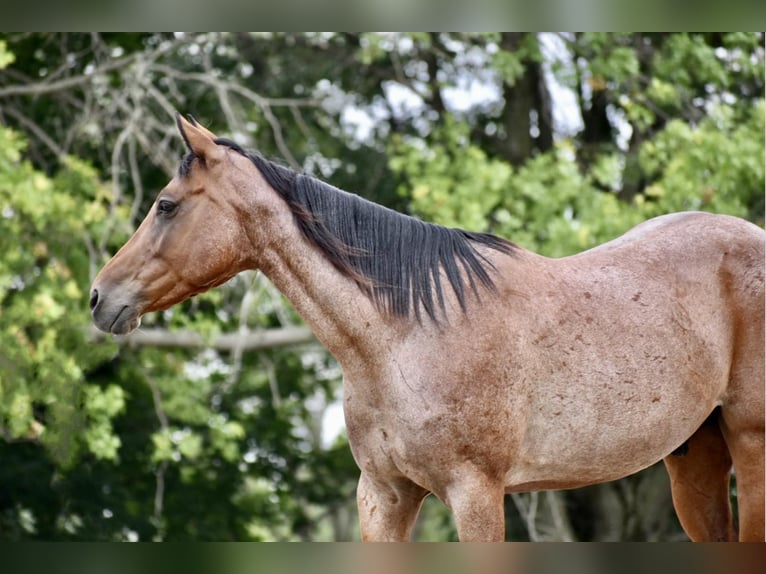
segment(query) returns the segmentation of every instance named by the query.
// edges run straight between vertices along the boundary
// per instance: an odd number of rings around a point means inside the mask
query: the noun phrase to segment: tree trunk
[[[516,166],[521,165],[536,152],[548,151],[553,145],[551,97],[545,81],[541,61],[525,54],[522,61],[525,71],[513,82],[505,82],[503,88],[505,104],[501,118],[504,131],[496,141],[496,147],[500,155]],[[511,52],[519,51],[525,42],[536,41],[536,38],[530,39],[530,33],[502,33],[500,45],[501,49]]]

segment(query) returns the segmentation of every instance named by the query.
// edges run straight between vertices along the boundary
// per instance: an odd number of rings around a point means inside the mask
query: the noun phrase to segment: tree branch
[[[18,110],[12,107],[4,108],[0,105],[0,110],[4,111],[9,115],[17,120],[20,124],[26,128],[46,146],[57,158],[61,158],[66,155],[63,149],[51,138],[47,134],[44,129]]]
[[[155,471],[155,485],[154,508],[153,520],[156,529],[155,540],[160,542],[164,537],[163,511],[164,505],[165,481],[165,475],[168,465],[168,460],[162,460]],[[163,406],[160,390],[152,377],[148,377],[147,381],[152,394],[155,412],[163,430],[168,432],[170,427],[168,418]]]
[[[304,326],[292,326],[280,328],[260,330],[244,333],[225,333],[214,336],[207,341],[199,333],[192,331],[170,331],[163,329],[142,329],[126,336],[113,337],[119,344],[131,347],[149,346],[171,348],[211,348],[220,351],[231,352],[241,348],[244,351],[253,351],[271,348],[317,343],[316,338],[309,328]],[[91,327],[90,337],[93,342],[105,341],[108,336]]]
[[[5,86],[0,86],[0,99],[12,96],[38,96],[56,92],[60,92],[93,82],[93,78],[129,66],[139,59],[144,57],[151,61],[158,59],[163,55],[172,51],[184,44],[193,41],[188,38],[178,38],[172,41],[165,41],[158,48],[146,52],[137,52],[120,58],[116,58],[102,63],[94,69],[84,73],[52,81],[50,77],[40,82],[27,83]],[[52,76],[60,75],[58,69]]]

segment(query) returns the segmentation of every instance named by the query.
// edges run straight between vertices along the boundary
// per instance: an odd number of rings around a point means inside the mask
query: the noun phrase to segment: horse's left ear
[[[213,163],[219,160],[223,157],[223,150],[215,142],[216,136],[212,132],[201,126],[190,116],[190,121],[185,118],[180,114],[176,112],[176,121],[179,131],[189,150],[199,158],[207,163]]]
[[[205,133],[209,138],[214,140],[218,138],[218,136],[197,122],[195,118],[190,114],[188,114],[187,117],[190,123],[195,127]]]

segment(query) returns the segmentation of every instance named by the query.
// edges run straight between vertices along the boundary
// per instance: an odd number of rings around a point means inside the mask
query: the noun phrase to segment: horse
[[[622,478],[663,460],[670,476],[672,500],[681,524],[691,540],[764,541],[764,230],[736,217],[696,212],[669,214],[645,221],[617,239],[572,256],[554,259],[541,256],[497,236],[438,226],[385,208],[253,153],[177,114],[175,122],[189,152],[134,234],[95,277],[90,294],[91,315],[98,329],[122,336],[137,328],[144,313],[161,310],[223,283],[245,269],[260,269],[285,296],[342,367],[344,413],[351,452],[360,470],[357,495],[361,539],[408,541],[424,497],[432,492],[451,510],[460,540],[501,541],[505,536],[503,496],[512,492],[575,488]],[[738,527],[732,517],[729,485],[733,467],[737,483]]]

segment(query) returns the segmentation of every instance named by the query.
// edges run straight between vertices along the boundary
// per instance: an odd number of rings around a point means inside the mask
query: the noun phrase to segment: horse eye
[[[157,214],[167,216],[174,212],[177,206],[175,202],[169,200],[163,199],[158,202],[157,209]]]

